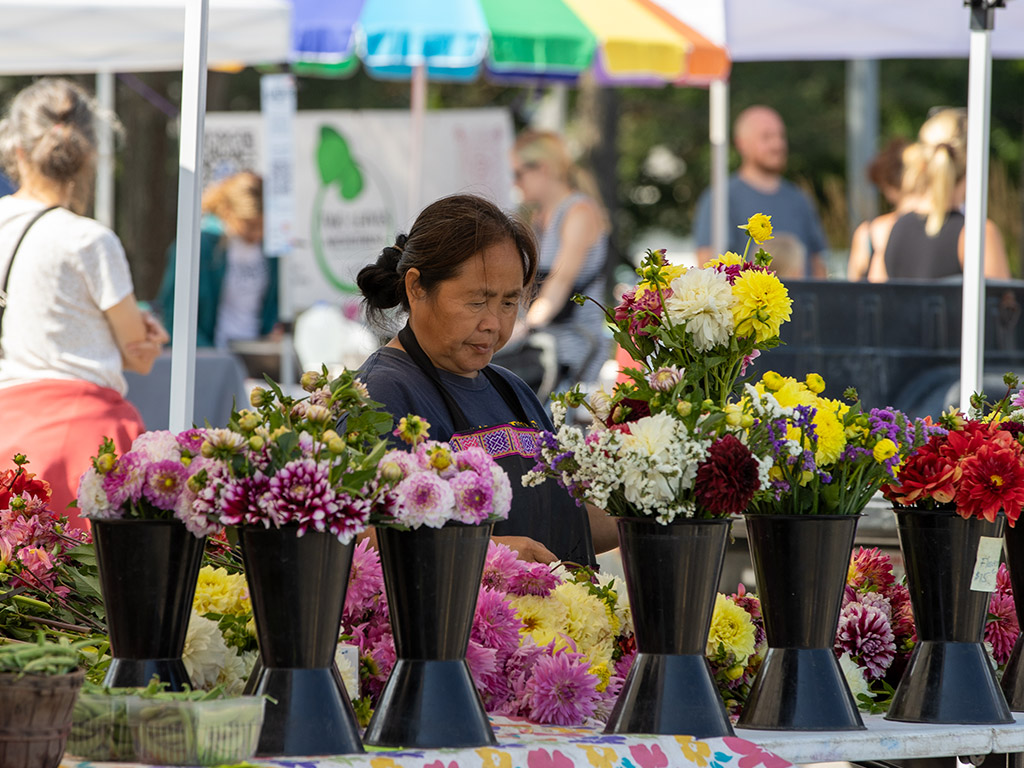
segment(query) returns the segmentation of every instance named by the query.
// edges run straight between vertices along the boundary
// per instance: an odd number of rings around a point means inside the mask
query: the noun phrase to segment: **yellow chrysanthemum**
[[[552,597],[565,606],[567,619],[564,630],[577,644],[577,650],[587,655],[593,663],[610,662],[614,648],[613,644],[615,635],[612,629],[605,603],[596,597],[583,585],[570,582],[559,585],[552,593]]]
[[[773,232],[771,222],[771,216],[759,213],[749,216],[747,225],[740,225],[738,228],[746,231],[751,239],[758,245],[768,240],[773,239]]]
[[[757,270],[749,270],[740,274],[731,288],[737,301],[733,308],[736,336],[754,336],[759,343],[778,336],[781,324],[790,319],[792,302],[785,287],[774,274]]]
[[[774,371],[767,371],[762,377],[761,381],[758,386],[759,393],[764,394],[765,391],[775,392],[781,388],[786,380],[778,373]]]
[[[680,265],[668,265],[660,267],[659,272],[659,281],[663,290],[667,288],[671,281],[687,272],[687,267]],[[647,291],[656,291],[657,287],[653,281],[649,280],[643,280],[637,286],[635,293],[635,299],[640,299]]]
[[[876,443],[873,449],[873,456],[876,462],[883,462],[895,455],[897,451],[897,446],[890,438],[884,438]]]
[[[533,595],[525,595],[513,598],[510,603],[524,625],[524,631],[534,635],[538,645],[543,645],[538,637],[538,633],[543,636],[552,635],[556,633],[565,631],[565,626],[568,619],[568,611],[565,605],[560,601]],[[548,637],[547,643],[552,639]]]
[[[809,373],[805,378],[805,385],[810,391],[816,394],[821,394],[825,388],[825,382],[822,376],[816,373]]]
[[[826,466],[832,464],[838,459],[846,445],[846,439],[845,430],[840,413],[845,406],[838,401],[819,398],[814,421],[818,442],[815,459],[819,466]]]
[[[720,265],[724,266],[739,265],[744,263],[744,259],[742,255],[729,251],[707,262],[706,267],[715,267]]]
[[[251,611],[248,589],[244,574],[229,574],[225,569],[205,566],[200,571],[192,607],[201,615],[212,613],[231,615],[242,615]]]
[[[755,652],[755,629],[750,616],[746,611],[719,592],[716,598],[707,645],[707,654],[717,656],[720,646],[724,648],[725,652],[733,655],[737,663],[745,663],[747,658]]]
[[[817,406],[817,397],[807,389],[805,385],[791,377],[782,377],[775,374],[779,378],[771,382],[776,386],[772,391],[775,398],[782,408],[791,408],[799,405]]]

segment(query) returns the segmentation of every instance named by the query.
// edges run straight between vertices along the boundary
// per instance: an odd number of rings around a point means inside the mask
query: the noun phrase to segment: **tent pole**
[[[872,219],[878,215],[877,191],[865,176],[865,171],[877,149],[879,129],[879,61],[875,59],[854,59],[846,62],[847,183],[848,195],[849,237],[861,222]]]
[[[183,59],[177,211],[174,316],[170,389],[169,429],[177,433],[192,426],[194,405],[199,253],[199,206],[202,178],[202,142],[206,103],[209,0],[188,0],[185,9],[185,21]]]
[[[413,66],[411,89],[411,119],[410,180],[408,194],[408,216],[411,220],[420,211],[424,153],[424,127],[427,93],[427,74],[425,61]]]
[[[96,167],[95,207],[95,218],[102,224],[112,229],[114,224],[114,132],[112,120],[115,110],[115,74],[108,71],[96,73],[96,97],[102,112],[110,118],[98,120],[97,131],[97,141],[98,147]]]
[[[987,0],[971,0],[966,189],[965,212],[965,245],[964,249],[960,397],[960,408],[965,414],[969,411],[971,394],[982,388],[984,359],[984,321],[985,294],[984,271],[985,225],[987,217],[989,122],[991,99],[991,32],[994,20],[994,9]]]
[[[711,81],[709,94],[710,102],[709,136],[711,145],[711,244],[713,253],[720,254],[725,252],[728,240],[727,228],[729,219],[728,202],[729,121],[729,85],[727,80],[719,79]]]

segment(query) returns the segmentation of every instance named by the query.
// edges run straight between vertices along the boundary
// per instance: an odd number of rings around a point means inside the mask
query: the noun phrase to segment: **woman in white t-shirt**
[[[0,163],[18,188],[12,195],[0,199],[0,280],[6,280],[7,304],[0,321],[0,470],[16,452],[28,456],[29,469],[51,485],[53,510],[68,513],[72,526],[87,527],[87,523],[65,507],[75,498],[79,479],[103,438],[110,436],[121,453],[145,427],[136,409],[123,398],[127,388],[123,370],[147,374],[168,337],[159,322],[138,308],[125,252],[113,231],[80,214],[96,154],[95,124],[98,118],[94,101],[79,85],[63,79],[42,79],[22,91],[14,99],[0,125]]]

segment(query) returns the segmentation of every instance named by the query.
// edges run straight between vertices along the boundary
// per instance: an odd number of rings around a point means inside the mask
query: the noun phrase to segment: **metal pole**
[[[861,222],[874,218],[878,213],[877,193],[865,176],[865,170],[877,149],[879,129],[879,61],[872,59],[859,59],[847,61],[846,73],[847,176],[849,227],[848,235],[852,237],[853,231]]]
[[[114,223],[114,131],[112,121],[103,118],[97,124],[97,150],[95,201],[95,219],[112,230]],[[101,72],[96,74],[96,98],[103,112],[111,117],[115,112],[115,77],[113,72]]]
[[[960,409],[966,413],[970,406],[970,396],[982,387],[984,360],[984,319],[985,295],[984,272],[985,226],[987,211],[989,124],[991,97],[991,32],[994,21],[994,7],[984,0],[971,0],[971,9],[968,110],[967,163],[965,212],[965,246],[964,250],[960,395]]]
[[[185,23],[180,138],[173,339],[170,383],[169,430],[177,432],[191,427],[194,411],[195,368],[199,258],[199,204],[201,193],[202,147],[206,101],[207,71],[207,48],[209,0],[188,0],[185,10]]]
[[[425,61],[413,66],[411,92],[411,115],[410,180],[408,194],[408,206],[407,217],[411,220],[418,213],[420,206],[424,156],[424,127],[427,93],[427,74]]]
[[[710,110],[709,129],[711,148],[711,243],[713,254],[723,254],[727,247],[729,214],[728,207],[729,116],[729,85],[727,80],[713,80],[710,85]]]

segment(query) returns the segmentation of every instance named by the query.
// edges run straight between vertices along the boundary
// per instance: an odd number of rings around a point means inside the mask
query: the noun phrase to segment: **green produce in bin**
[[[127,709],[128,701],[136,697],[137,689],[106,689],[99,686],[91,686],[87,683],[76,703],[73,713],[73,721],[67,744],[67,753],[94,761],[134,761],[136,757],[129,727]]]

